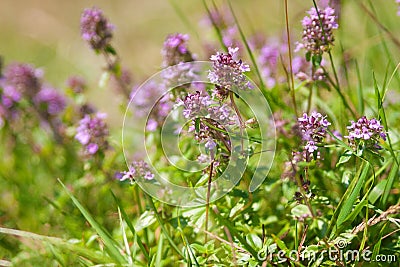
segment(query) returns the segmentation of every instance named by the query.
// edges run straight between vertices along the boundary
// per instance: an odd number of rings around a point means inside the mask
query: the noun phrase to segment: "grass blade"
[[[87,248],[77,245],[56,237],[46,236],[24,231],[6,228],[0,227],[0,233],[35,240],[48,243],[56,246],[59,248],[75,253],[80,256],[88,259],[94,263],[102,264],[111,263],[112,259],[105,255],[100,254]]]
[[[180,250],[174,242],[172,238],[165,227],[164,223],[159,215],[157,210],[151,197],[148,197],[150,204],[151,208],[152,208],[158,222],[164,235],[165,235],[173,249],[183,258],[185,258],[185,256]]]
[[[136,240],[139,247],[145,257],[148,263],[150,260],[150,259],[149,255],[140,238],[137,234],[135,229],[131,222],[121,203],[117,197],[116,197],[112,191],[111,192],[111,193],[118,207],[121,212],[123,218],[126,222],[128,226],[128,227],[134,236],[136,235]]]
[[[360,180],[364,180],[368,172],[369,166],[364,162],[363,162],[356,175],[345,192],[338,205],[331,219],[327,232],[327,236],[330,237],[333,230],[335,228],[337,229],[340,224],[338,221],[340,215],[340,221],[342,222],[350,212],[352,207],[354,203],[349,204],[351,199],[349,197],[354,198],[354,202],[358,194],[352,193],[355,192],[356,185],[361,189],[362,182],[359,183]]]
[[[61,181],[62,180],[58,180],[66,192],[73,202],[74,204],[80,211],[85,218],[99,235],[103,241],[106,248],[112,258],[120,264],[126,264],[127,260],[122,256],[120,252],[120,248],[117,242],[113,239],[111,237],[103,228],[90,214],[80,203],[69,191]]]

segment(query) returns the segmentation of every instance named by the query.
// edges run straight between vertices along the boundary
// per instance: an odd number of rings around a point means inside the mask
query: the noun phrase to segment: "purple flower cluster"
[[[373,118],[369,120],[364,116],[357,121],[351,121],[351,125],[347,127],[349,134],[348,136],[345,136],[349,141],[351,145],[355,146],[358,142],[363,141],[366,147],[373,149],[379,149],[381,148],[379,144],[380,139],[386,141],[386,134],[383,127],[377,119]]]
[[[163,48],[161,53],[163,57],[163,67],[172,66],[177,64],[181,62],[185,62],[192,61],[193,57],[188,49],[187,44],[189,37],[187,34],[176,33],[174,34],[168,35],[164,43]]]
[[[89,43],[94,50],[101,50],[107,47],[109,44],[113,35],[114,26],[108,22],[107,18],[103,14],[101,10],[95,7],[91,8],[88,8],[83,11],[81,18],[81,30],[82,38]]]
[[[329,51],[331,45],[333,45],[334,39],[333,30],[338,28],[337,18],[335,15],[335,10],[329,7],[324,8],[326,9],[319,9],[318,12],[315,8],[311,8],[308,12],[309,16],[304,17],[302,21],[303,29],[303,38],[302,36],[303,43],[299,46],[305,48],[307,52],[313,55],[322,55],[324,52]]]
[[[183,112],[183,116],[187,119],[194,119],[198,117],[206,116],[209,114],[209,110],[210,106],[213,102],[210,97],[209,95],[202,94],[199,92],[197,92],[193,94],[189,94],[184,100],[178,99],[178,105],[180,105],[184,107]]]
[[[135,178],[143,178],[147,180],[152,180],[154,179],[154,175],[151,171],[149,166],[146,162],[142,161],[135,161],[133,162],[132,162],[128,169],[130,170],[126,171],[123,171],[121,179],[120,177],[120,181],[124,181],[128,179],[132,182],[133,182]]]
[[[250,83],[244,73],[250,71],[249,65],[243,63],[242,60],[237,60],[237,56],[238,48],[234,48],[228,47],[228,53],[218,53],[210,58],[213,62],[213,70],[210,70],[208,77],[212,83],[218,85],[217,89],[226,90],[231,90],[234,88],[242,89],[243,90],[252,88]]]
[[[286,49],[286,45],[282,45],[277,42],[271,42],[267,43],[261,48],[259,58],[258,56],[258,61],[260,64],[263,77],[265,78],[267,87],[271,88],[275,86],[279,82],[281,81],[283,77],[278,77],[278,66],[281,55]]]
[[[64,96],[60,94],[57,90],[51,87],[43,87],[37,94],[34,99],[35,104],[36,104],[40,111],[47,115],[54,116],[58,115],[59,114],[65,109],[66,105],[66,100]]]
[[[205,143],[205,147],[210,151],[213,151],[217,145],[214,140],[218,140],[227,144],[229,139],[227,135],[223,132],[227,130],[226,128],[238,124],[238,119],[236,115],[228,105],[217,102],[211,99],[209,95],[204,94],[197,92],[193,94],[189,94],[184,100],[178,99],[177,104],[179,106],[183,106],[183,116],[187,119],[192,120],[189,128],[189,132],[194,132],[196,140],[202,143]],[[216,130],[221,129],[222,131]],[[198,124],[196,128],[196,123]]]
[[[306,141],[305,150],[312,153],[318,149],[317,144],[321,143],[326,135],[327,128],[331,123],[326,119],[327,118],[314,110],[309,117],[305,112],[302,117],[298,118],[298,125],[302,135],[302,141]]]
[[[91,115],[85,115],[83,119],[80,120],[79,125],[76,130],[77,132],[74,138],[79,141],[85,148],[85,153],[92,155],[96,154],[97,152],[108,148],[107,136],[109,132],[106,122],[105,123],[106,114],[102,113],[98,113]]]
[[[2,120],[11,120],[17,117],[19,111],[17,107],[19,103],[23,98],[32,104],[40,114],[41,118],[46,120],[60,114],[65,109],[66,103],[65,97],[56,90],[47,86],[43,86],[41,80],[43,72],[28,64],[18,63],[12,63],[5,68],[4,75],[0,82],[0,100]]]
[[[171,110],[172,108],[172,104],[169,99],[169,95],[163,93],[163,87],[158,84],[154,82],[149,82],[144,85],[144,87],[138,88],[134,88],[131,94],[132,104],[134,108],[135,115],[140,118],[143,118],[147,116],[147,125],[146,127],[148,131],[155,131],[158,127],[162,125],[165,119]]]
[[[42,78],[43,73],[40,69],[36,69],[32,66],[28,64],[18,63],[14,63],[9,65],[5,68],[4,75],[4,79],[2,85],[3,88],[9,92],[14,92],[13,94],[19,93],[20,94],[29,97],[35,96],[41,87],[40,79]]]

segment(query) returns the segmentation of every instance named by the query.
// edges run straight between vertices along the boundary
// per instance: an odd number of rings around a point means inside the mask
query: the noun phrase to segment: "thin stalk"
[[[309,87],[309,93],[307,103],[307,112],[309,115],[311,108],[312,102],[312,98],[315,84],[314,83],[310,86]]]
[[[335,84],[334,87],[341,99],[346,108],[350,111],[353,117],[357,117],[355,112],[353,110],[348,103],[341,90],[340,85],[339,78],[336,69],[333,59],[332,55],[331,50],[328,50],[328,54],[331,66],[334,76],[335,80]],[[317,5],[315,0],[313,0],[314,7],[317,13],[319,20],[321,29],[323,30],[324,35],[326,35],[321,18],[318,6]],[[286,1],[288,0],[284,0]]]
[[[292,101],[294,108],[294,112],[295,110],[296,117],[298,117],[298,113],[296,101],[294,86],[294,79],[293,70],[291,45],[290,32],[289,26],[288,7],[288,2],[289,1],[285,0],[285,14],[286,30],[288,46],[289,61],[290,75],[289,74],[290,78],[289,86],[291,94]]]
[[[231,90],[229,93],[231,104],[234,109],[236,114],[238,117],[240,125],[240,131],[242,137],[243,135],[243,130],[245,127],[245,125],[243,119],[237,106],[234,99],[234,94]],[[242,139],[241,137],[241,148],[243,152],[244,146],[243,137]]]
[[[208,232],[208,228],[209,212],[210,197],[211,189],[212,177],[213,171],[214,161],[212,161],[210,166],[210,170],[209,174],[208,183],[207,193],[206,200],[206,209],[205,228],[205,232]],[[205,236],[205,245],[207,242],[207,233]]]

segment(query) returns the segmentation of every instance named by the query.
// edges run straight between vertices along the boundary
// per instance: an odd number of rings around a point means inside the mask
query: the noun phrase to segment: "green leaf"
[[[200,131],[200,119],[198,116],[195,120],[195,129],[196,133],[199,133]]]
[[[346,218],[350,213],[353,207],[353,205],[358,197],[361,189],[364,183],[369,170],[369,165],[365,165],[363,164],[360,168],[360,170],[362,170],[360,175],[354,179],[346,192],[350,189],[351,189],[351,194],[349,195],[339,213],[337,221],[337,226],[339,226],[344,222]],[[355,180],[354,188],[352,185]]]
[[[306,205],[302,204],[298,204],[300,205],[297,205],[291,209],[291,214],[296,217],[299,218],[300,218],[305,215],[307,215],[311,216],[310,210],[309,209]]]
[[[377,200],[383,193],[385,189],[387,182],[387,180],[382,180],[373,188],[369,194],[368,199],[371,204],[374,204]]]
[[[106,52],[115,56],[116,54],[117,56],[117,53],[115,49],[110,45],[107,45],[105,48],[105,52]]]
[[[259,237],[258,235],[251,233],[252,234],[248,234],[246,237],[247,242],[251,245],[254,249],[259,250],[262,248],[262,241]]]
[[[337,162],[336,167],[338,167],[338,166],[347,162],[350,160],[353,154],[352,151],[346,150],[344,153],[339,159],[338,164]]]
[[[380,205],[381,207],[385,207],[392,188],[394,183],[395,179],[399,177],[399,167],[396,163],[393,164],[387,179],[387,183],[385,185],[384,191],[382,197],[380,201]]]

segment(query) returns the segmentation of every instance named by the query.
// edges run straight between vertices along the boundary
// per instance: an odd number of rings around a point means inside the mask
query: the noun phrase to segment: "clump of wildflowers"
[[[100,9],[94,7],[92,8],[88,8],[83,11],[81,18],[81,30],[82,38],[88,42],[94,50],[98,51],[106,48],[109,44],[112,38],[114,26],[109,22]]]
[[[304,47],[309,54],[313,56],[320,56],[325,52],[329,51],[334,42],[333,30],[338,28],[337,18],[335,15],[335,10],[327,6],[325,9],[318,9],[318,12],[313,6],[308,12],[309,15],[304,17],[302,21],[303,29],[303,35],[302,39],[303,41],[300,47]]]
[[[217,85],[216,88],[216,95],[222,98],[226,96],[231,89],[236,88],[244,90],[252,88],[250,83],[244,73],[250,71],[249,65],[243,63],[242,60],[238,60],[237,57],[238,47],[234,48],[228,47],[228,53],[223,53],[217,52],[217,55],[212,55],[210,59],[213,61],[213,69],[209,73],[208,77],[211,82]]]
[[[187,44],[189,37],[187,34],[175,33],[176,34],[171,34],[167,36],[166,40],[164,42],[163,48],[161,53],[163,57],[163,67],[172,66],[177,64],[181,62],[188,62],[193,60],[193,56],[188,49]]]
[[[102,113],[98,113],[90,115],[85,115],[84,118],[79,121],[79,125],[76,130],[75,139],[79,141],[85,148],[85,153],[90,155],[94,155],[98,152],[108,148],[107,137],[109,133],[107,125],[105,121],[106,114]]]
[[[38,108],[40,112],[46,116],[55,116],[59,114],[65,109],[66,105],[66,100],[64,96],[60,94],[57,90],[51,87],[43,87],[37,94],[34,99],[34,101]]]
[[[307,152],[312,153],[318,149],[318,144],[322,142],[326,134],[327,127],[331,124],[326,118],[327,117],[315,111],[313,111],[309,117],[305,112],[302,117],[298,118],[298,125],[302,136],[302,140],[306,142],[305,149]]]
[[[348,136],[345,136],[353,147],[356,147],[357,144],[363,144],[367,148],[374,150],[381,149],[381,146],[379,145],[380,139],[386,141],[386,134],[383,127],[377,119],[373,118],[369,120],[364,116],[357,120],[357,122],[351,120],[351,125],[347,127],[349,134]]]
[[[154,175],[150,169],[149,165],[146,162],[142,161],[133,161],[129,167],[127,171],[122,172],[122,176],[119,181],[124,181],[129,179],[132,183],[135,179],[136,178],[142,178],[146,180],[152,180],[154,179]]]

